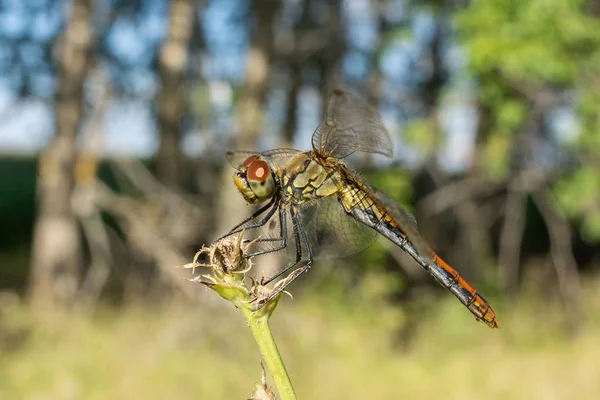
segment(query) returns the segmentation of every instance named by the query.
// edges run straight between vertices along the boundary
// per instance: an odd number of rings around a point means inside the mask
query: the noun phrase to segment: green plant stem
[[[277,347],[269,326],[268,321],[271,313],[252,312],[251,309],[241,308],[248,323],[251,331],[257,343],[263,359],[265,362],[277,387],[281,400],[296,400],[296,395],[282,359]]]

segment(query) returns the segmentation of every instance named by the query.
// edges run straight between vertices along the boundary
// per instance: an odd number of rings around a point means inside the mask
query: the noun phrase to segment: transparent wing
[[[402,206],[386,194],[362,179],[355,175],[354,178],[360,181],[373,200],[390,215],[406,235],[408,239],[419,253],[423,257],[428,261],[432,261],[433,253],[429,245],[419,232],[417,222],[414,216]]]
[[[329,197],[301,206],[298,210],[302,226],[306,232],[309,244],[315,258],[342,258],[360,252],[371,246],[377,238],[378,232],[360,223],[349,216],[344,212],[343,208],[334,197]],[[275,213],[267,224],[260,228],[246,232],[245,237],[250,240],[261,239],[253,246],[252,251],[268,251],[278,249],[281,245],[281,229],[279,214]],[[289,260],[294,260],[296,256],[296,242],[292,220],[289,210],[284,210],[286,228],[287,246],[277,252]],[[302,249],[303,260],[307,258],[308,253],[304,244],[300,238]]]
[[[259,152],[245,151],[227,151],[226,155],[226,159],[229,164],[236,169],[240,167],[246,159],[253,155],[261,154]]]
[[[228,151],[226,154],[226,159],[231,166],[237,169],[250,156],[259,154],[273,165],[279,167],[283,167],[289,159],[301,152],[300,150],[284,148],[280,148],[263,152],[241,151]]]
[[[316,258],[342,258],[363,251],[372,245],[378,237],[378,233],[347,215],[335,196],[323,198],[300,209],[301,220],[308,237],[308,241]]]
[[[338,158],[343,158],[357,151],[382,154],[388,157],[393,156],[393,151],[391,139],[381,120],[378,112],[359,97],[351,93],[337,89],[332,92],[328,101],[325,118],[313,134],[312,140],[313,148],[316,150]]]

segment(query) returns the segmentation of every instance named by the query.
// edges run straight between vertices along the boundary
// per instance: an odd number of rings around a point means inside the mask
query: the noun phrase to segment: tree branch
[[[433,215],[439,214],[464,202],[472,199],[478,197],[490,195],[499,190],[503,187],[504,182],[494,182],[484,178],[467,178],[460,181],[451,183],[437,190],[426,196],[420,201],[420,205],[425,213]]]
[[[512,297],[516,292],[518,281],[521,245],[523,238],[525,223],[527,193],[517,187],[515,178],[509,186],[509,191],[504,209],[505,211],[505,216],[500,238],[498,262],[499,268],[499,278],[504,291]]]
[[[554,266],[556,270],[560,290],[572,323],[575,325],[580,316],[580,308],[579,299],[580,285],[577,264],[572,252],[571,237],[571,233],[569,225],[560,213],[558,213],[554,205],[553,197],[548,187],[543,187],[532,193],[534,201],[540,212],[546,224],[550,236],[551,248],[551,254]]]

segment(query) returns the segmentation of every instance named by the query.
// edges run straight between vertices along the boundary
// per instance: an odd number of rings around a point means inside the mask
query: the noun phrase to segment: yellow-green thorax
[[[282,192],[283,201],[299,204],[319,198],[331,196],[338,193],[342,187],[342,178],[340,169],[337,163],[333,160],[315,157],[312,152],[304,152],[297,155],[287,162],[281,170],[277,171],[282,187]]]

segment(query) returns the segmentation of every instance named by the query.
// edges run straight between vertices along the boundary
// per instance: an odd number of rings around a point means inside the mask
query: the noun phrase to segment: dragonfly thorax
[[[234,175],[234,183],[244,198],[249,203],[257,203],[269,199],[274,196],[276,190],[273,172],[268,163],[257,155],[252,155],[245,160]]]
[[[286,164],[284,169],[281,174],[282,197],[284,202],[299,204],[330,196],[337,194],[341,187],[341,180],[337,168],[334,164],[329,164],[326,160],[318,159],[313,152],[304,152],[298,154]]]

